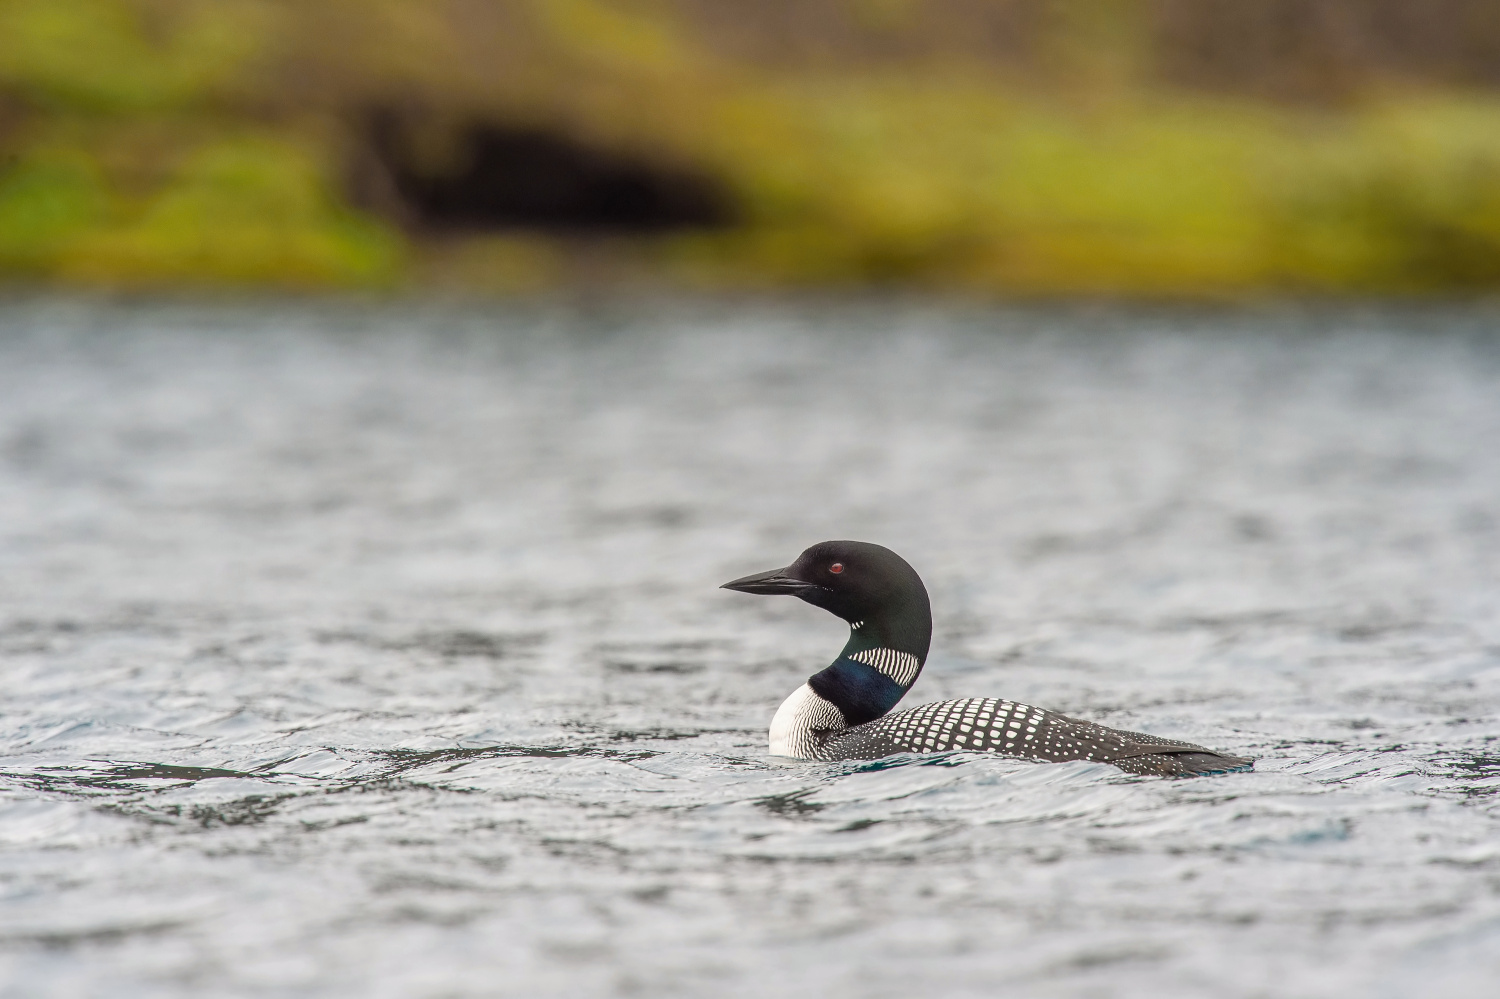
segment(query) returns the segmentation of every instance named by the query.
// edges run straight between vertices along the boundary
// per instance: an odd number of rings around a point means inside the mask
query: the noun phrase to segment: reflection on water
[[[0,309],[0,988],[3,996],[990,995],[1487,996],[1500,966],[1500,717],[1500,344],[1484,311],[1162,316],[858,306],[535,309],[116,306],[40,301]],[[1254,772],[1185,782],[1140,778],[1084,762],[1042,766],[964,754],[810,765],[767,758],[764,728],[778,702],[843,643],[837,621],[792,601],[740,601],[715,587],[828,536],[880,540],[906,555],[927,578],[938,622],[933,659],[908,701],[996,694],[1260,758]]]

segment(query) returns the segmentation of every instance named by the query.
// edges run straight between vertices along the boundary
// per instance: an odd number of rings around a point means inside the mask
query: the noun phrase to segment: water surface
[[[6,997],[953,996],[1489,996],[1500,971],[1500,342],[1494,312],[1456,309],[1169,315],[941,308],[907,304],[526,307],[114,305],[42,300],[0,306],[0,991]],[[1132,777],[1102,764],[1035,765],[962,753],[868,764],[810,764],[768,758],[764,728],[779,701],[842,646],[840,622],[802,603],[717,591],[720,581],[789,562],[808,543],[842,536],[896,548],[922,571],[935,602],[935,654],[906,702],[993,694],[1259,758],[1255,772],[1188,781]]]

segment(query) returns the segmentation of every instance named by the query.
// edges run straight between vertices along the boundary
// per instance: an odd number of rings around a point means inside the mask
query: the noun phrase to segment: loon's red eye
[[[842,573],[844,566],[840,563],[834,563],[829,567],[829,571],[834,574]]]

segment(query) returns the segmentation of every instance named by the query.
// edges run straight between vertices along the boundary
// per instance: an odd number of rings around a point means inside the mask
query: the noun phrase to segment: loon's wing
[[[1194,744],[1114,729],[1020,703],[991,698],[970,698],[930,703],[883,716],[879,719],[832,734],[820,748],[820,759],[874,759],[899,753],[921,753],[963,749],[1052,762],[1083,760],[1111,763],[1131,773],[1180,775],[1220,773],[1250,768],[1252,760],[1221,754]]]

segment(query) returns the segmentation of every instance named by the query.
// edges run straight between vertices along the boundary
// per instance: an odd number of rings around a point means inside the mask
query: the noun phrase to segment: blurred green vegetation
[[[946,0],[509,0],[0,0],[0,275],[14,280],[131,288],[192,286],[533,288],[573,280],[642,280],[705,288],[889,284],[1008,293],[1236,296],[1259,292],[1428,293],[1500,288],[1500,93],[1486,73],[1500,64],[1500,14],[1493,3],[1435,0],[1418,21],[1384,0],[1259,5],[1197,0]],[[394,109],[411,122],[433,158],[462,158],[462,131],[478,122],[543,129],[647,162],[694,169],[721,182],[738,204],[733,226],[608,236],[532,230],[438,231],[406,211],[370,147],[370,115]],[[1346,16],[1306,19],[1313,8]]]

